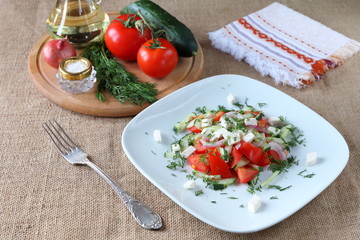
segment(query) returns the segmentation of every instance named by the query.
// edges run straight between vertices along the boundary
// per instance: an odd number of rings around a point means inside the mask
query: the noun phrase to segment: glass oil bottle
[[[46,22],[48,33],[54,39],[61,39],[66,37],[75,47],[80,48],[86,47],[91,42],[101,39],[110,21],[108,15],[101,9],[100,4],[101,0],[57,0],[55,7]]]

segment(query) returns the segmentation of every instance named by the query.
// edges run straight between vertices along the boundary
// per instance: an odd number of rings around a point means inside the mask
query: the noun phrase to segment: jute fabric
[[[202,78],[220,74],[240,74],[256,79],[275,87],[295,98],[318,113],[336,127],[348,143],[350,151],[350,159],[342,174],[324,191],[307,205],[285,220],[274,226],[260,232],[249,234],[233,234],[216,229],[204,223],[186,212],[148,181],[128,160],[121,146],[121,133],[132,117],[116,118],[101,118],[79,114],[62,108],[52,103],[38,91],[32,81],[27,68],[29,52],[36,41],[45,34],[45,21],[55,4],[55,0],[1,0],[0,14],[1,18],[0,31],[0,134],[0,240],[19,239],[95,239],[236,239],[360,239],[360,233],[360,175],[360,120],[360,54],[355,55],[342,66],[328,72],[326,77],[307,88],[300,90],[291,87],[277,86],[270,77],[263,77],[246,63],[237,61],[232,57],[213,48],[208,38],[207,33],[271,4],[272,0],[189,0],[155,1],[191,28],[203,49],[205,61]],[[163,217],[164,227],[158,231],[145,230],[139,227],[115,194],[95,172],[87,167],[75,167],[63,160],[40,125],[50,118],[57,118],[78,143],[91,155],[91,159],[132,195],[157,211]],[[280,0],[281,3],[355,40],[360,41],[360,0]],[[104,0],[101,7],[106,11],[117,11],[132,1],[126,0]]]

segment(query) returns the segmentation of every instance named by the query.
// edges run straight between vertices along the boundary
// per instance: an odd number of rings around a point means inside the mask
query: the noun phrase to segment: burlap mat
[[[360,207],[359,170],[360,148],[359,142],[360,130],[359,120],[360,88],[360,55],[355,55],[344,65],[329,72],[326,78],[303,90],[280,86],[276,87],[297,99],[317,112],[335,126],[344,136],[350,148],[350,157],[348,165],[336,181],[305,207],[284,221],[268,229],[252,234],[232,234],[211,227],[184,211],[142,176],[127,159],[121,147],[121,133],[130,118],[100,118],[82,115],[61,108],[50,102],[34,87],[27,70],[28,54],[35,41],[45,33],[44,23],[56,1],[1,0],[0,14],[2,21],[0,25],[0,81],[1,85],[0,104],[0,128],[2,139],[0,145],[0,239],[225,239],[360,239]],[[206,0],[158,0],[156,1],[190,27],[203,47],[205,58],[203,77],[226,73],[240,74],[254,78],[274,86],[272,79],[261,75],[245,63],[236,61],[232,57],[212,48],[206,33],[219,28],[241,16],[245,16],[273,2],[269,0],[256,1]],[[164,219],[164,228],[159,231],[144,230],[137,225],[124,206],[102,179],[89,168],[72,166],[62,159],[41,128],[41,124],[50,118],[57,118],[87,152],[91,154],[92,159],[131,194],[156,210]],[[285,0],[280,2],[314,19],[355,40],[360,40],[360,2],[356,0],[334,0],[330,1],[316,0]],[[105,11],[115,11],[131,1],[104,0],[102,5]]]

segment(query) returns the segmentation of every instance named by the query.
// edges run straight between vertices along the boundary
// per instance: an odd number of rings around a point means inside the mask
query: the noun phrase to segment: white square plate
[[[230,232],[245,233],[258,231],[269,227],[287,218],[312,200],[334,181],[347,164],[349,157],[348,147],[342,135],[328,122],[312,110],[288,95],[270,86],[253,79],[237,75],[218,75],[198,81],[178,90],[154,103],[131,120],[124,130],[122,137],[122,145],[126,154],[135,167],[150,181],[181,207],[199,219],[212,226]],[[298,158],[300,164],[292,166],[287,173],[282,174],[272,183],[283,187],[292,186],[284,191],[273,189],[266,189],[256,193],[261,199],[263,203],[259,211],[255,213],[248,211],[247,203],[253,196],[248,192],[246,184],[231,186],[222,191],[216,191],[206,188],[201,179],[197,179],[197,189],[189,190],[183,189],[187,173],[180,170],[171,170],[166,167],[169,162],[164,157],[164,153],[169,150],[174,138],[180,139],[173,131],[173,126],[199,107],[205,106],[209,109],[216,109],[221,105],[231,108],[237,108],[226,103],[228,94],[232,94],[243,103],[247,97],[250,105],[257,107],[257,103],[267,103],[262,109],[267,116],[285,116],[287,121],[293,124],[303,131],[306,139],[306,146],[298,146],[290,153]],[[306,156],[307,152],[317,152],[318,162],[311,167],[306,166]],[[152,132],[157,129],[161,131],[163,140],[159,143],[155,142]],[[314,173],[313,178],[305,178],[297,174],[306,169],[306,173]],[[196,197],[194,192],[201,189],[204,193]],[[192,170],[187,167],[189,174]]]

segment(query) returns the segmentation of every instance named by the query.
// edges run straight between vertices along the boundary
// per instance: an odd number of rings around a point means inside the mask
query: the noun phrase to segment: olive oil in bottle
[[[89,0],[57,0],[56,5],[46,22],[48,33],[54,39],[61,39],[66,37],[75,47],[80,48],[85,47],[91,42],[99,40],[104,34],[109,23],[109,16],[103,11],[99,5],[101,1]]]

